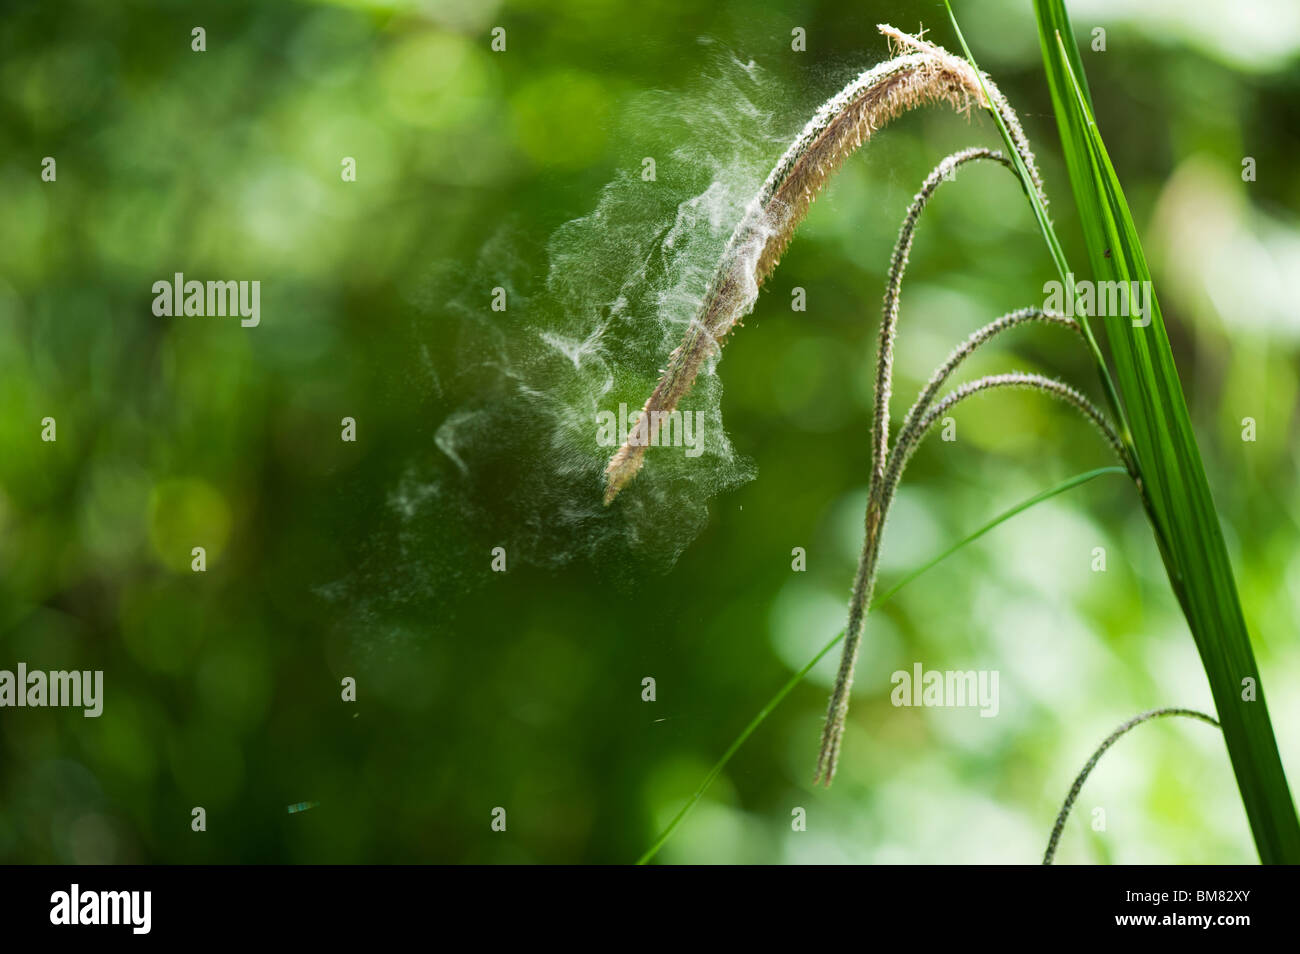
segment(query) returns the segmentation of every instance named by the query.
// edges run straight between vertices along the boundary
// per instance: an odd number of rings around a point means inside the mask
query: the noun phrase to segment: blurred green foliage
[[[708,498],[708,519],[674,563],[616,544],[618,522],[564,524],[562,502],[528,495],[544,447],[505,431],[468,460],[446,438],[461,413],[509,394],[483,340],[531,334],[544,320],[549,237],[598,206],[604,188],[657,155],[664,217],[713,174],[685,161],[711,149],[710,136],[749,122],[769,164],[820,101],[886,54],[874,24],[926,25],[947,45],[942,8],[930,3],[354,2],[8,3],[0,52],[0,667],[104,669],[104,715],[49,709],[0,709],[0,861],[223,861],[633,861],[755,712],[842,624],[862,530],[875,330],[890,248],[910,195],[946,151],[998,137],[987,121],[933,110],[904,117],[853,158],[812,213],[719,367],[726,432],[756,477]],[[1113,727],[1147,707],[1210,707],[1205,679],[1131,488],[1107,477],[1024,515],[908,587],[869,623],[859,670],[999,669],[1002,713],[891,707],[888,678],[860,680],[838,779],[828,792],[809,786],[833,660],[826,660],[746,745],[660,857],[668,861],[1036,861],[1076,770]],[[1287,280],[1299,271],[1300,25],[1280,7],[1262,27],[1233,4],[1141,9],[1098,0],[1070,6],[1080,32],[1103,25],[1108,47],[1087,63],[1097,114],[1145,240],[1232,554],[1286,766],[1300,774],[1300,492],[1296,443],[1300,324]],[[1221,740],[1203,727],[1158,723],[1127,736],[1089,781],[1057,855],[1060,861],[1250,862],[1255,856]],[[1001,169],[973,169],[943,191],[923,219],[904,292],[895,393],[910,396],[962,335],[1011,308],[1039,302],[1051,267],[1021,192]],[[886,532],[882,587],[1022,497],[1109,460],[1085,425],[1030,395],[1000,393],[962,411],[956,443],[931,442],[916,456]],[[1070,258],[1082,261],[1028,4],[1001,0],[958,11],[974,51],[1024,118]],[[150,286],[173,275],[262,281],[262,324],[154,317]],[[718,117],[673,108],[681,91],[701,92],[731,59],[759,66],[782,95],[767,115]],[[966,371],[1044,370],[1098,392],[1086,354],[1047,330],[1020,333]],[[640,377],[618,382],[639,403],[663,357],[647,353]],[[509,288],[512,310],[497,316],[486,305],[493,284]],[[489,572],[496,545],[512,553],[507,574]],[[207,573],[190,572],[191,546],[207,547]],[[191,807],[207,808],[207,832],[190,831]],[[338,439],[343,416],[357,420],[357,442]],[[807,808],[808,831],[790,831],[793,807]],[[791,572],[791,548],[807,549],[807,572]],[[793,27],[807,29],[807,53],[790,51]],[[340,700],[343,677],[357,678],[357,703]],[[806,289],[808,312],[789,310],[794,286]],[[40,441],[45,416],[57,419],[58,442]],[[342,157],[357,159],[357,182],[341,180]],[[489,828],[495,806],[508,810],[506,833]],[[643,677],[657,679],[657,702],[641,701]],[[190,50],[193,27],[206,29],[206,53]],[[1257,160],[1257,181],[1241,181],[1243,157]],[[57,181],[41,181],[45,156],[57,159]],[[494,26],[506,28],[507,50],[491,51]]]

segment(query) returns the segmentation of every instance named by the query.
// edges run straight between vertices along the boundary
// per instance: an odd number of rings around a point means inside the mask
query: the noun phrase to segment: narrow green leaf
[[[1300,826],[1278,752],[1229,559],[1157,298],[1149,293],[1150,324],[1141,328],[1128,319],[1111,319],[1106,329],[1119,395],[1125,407],[1147,507],[1174,594],[1186,616],[1208,678],[1230,758],[1260,858],[1264,863],[1300,863]],[[1098,129],[1080,56],[1062,0],[1034,0],[1042,53],[1070,182],[1079,213],[1094,281],[1151,282],[1151,276],[1123,191]]]

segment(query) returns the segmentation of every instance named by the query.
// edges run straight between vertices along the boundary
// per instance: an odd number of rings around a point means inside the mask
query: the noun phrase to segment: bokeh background
[[[661,453],[611,511],[599,508],[601,453],[583,409],[643,401],[672,336],[651,306],[691,289],[753,188],[818,103],[886,54],[879,21],[955,46],[941,6],[930,2],[494,2],[8,2],[0,51],[0,668],[103,669],[105,710],[0,709],[0,860],[15,862],[630,862],[643,852],[757,710],[842,626],[862,533],[874,339],[890,249],[911,194],[945,152],[999,139],[987,120],[934,109],[905,115],[850,161],[812,213],[723,359],[692,396],[710,415],[710,453],[692,462]],[[834,658],[825,659],[748,741],[658,857],[669,862],[1037,862],[1072,777],[1115,725],[1156,705],[1213,709],[1203,672],[1131,486],[1110,475],[1026,513],[910,584],[869,621],[841,768],[830,791],[810,784]],[[1300,489],[1296,416],[1300,322],[1290,281],[1300,273],[1300,10],[1284,0],[1144,3],[1072,2],[1099,120],[1150,255],[1290,777],[1300,779]],[[1090,779],[1061,844],[1060,862],[1252,862],[1256,857],[1221,738],[1204,724],[1167,720],[1127,735]],[[1040,302],[1052,268],[1019,187],[999,169],[974,168],[943,188],[922,221],[904,290],[895,392],[905,401],[960,337],[1006,310]],[[1037,396],[1010,392],[964,406],[956,442],[926,444],[910,469],[884,538],[883,588],[1014,502],[1108,459],[1084,423]],[[1027,0],[958,5],[971,47],[1019,111],[1040,161],[1070,260],[1084,263]],[[189,278],[262,281],[262,324],[153,316],[151,284],[180,270]],[[891,707],[889,673],[913,665],[1000,672],[1000,713]],[[1085,353],[1051,329],[1024,329],[973,362],[967,373],[1038,369],[1099,393]],[[57,443],[39,440],[44,416],[57,418]],[[207,547],[208,571],[190,572],[195,545]],[[339,439],[343,416],[357,420],[357,442]],[[57,182],[40,180],[43,157],[56,157]],[[192,807],[206,808],[207,832],[191,831]],[[357,182],[341,180],[342,157],[357,160]],[[206,29],[206,53],[190,50],[193,27]],[[357,702],[340,699],[343,678],[357,679]],[[507,809],[507,831],[491,831],[493,808]]]

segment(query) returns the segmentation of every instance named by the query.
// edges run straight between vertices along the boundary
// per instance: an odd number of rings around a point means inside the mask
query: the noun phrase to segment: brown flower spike
[[[889,38],[896,56],[861,75],[819,109],[777,164],[735,228],[691,327],[679,347],[673,351],[666,371],[640,413],[647,425],[644,435],[633,421],[628,431],[637,437],[636,444],[630,439],[617,451],[606,468],[605,504],[609,504],[637,473],[661,423],[688,391],[706,358],[720,348],[729,332],[751,308],[758,289],[774,269],[818,193],[847,157],[880,128],[907,110],[925,104],[945,102],[958,111],[968,111],[972,103],[988,107],[978,76],[967,62],[930,43],[881,24],[878,29]],[[1011,132],[1041,194],[1038,172],[1017,118],[988,76],[983,83]]]

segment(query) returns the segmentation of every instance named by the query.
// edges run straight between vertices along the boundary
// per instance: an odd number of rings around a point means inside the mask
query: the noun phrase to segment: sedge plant
[[[1147,328],[1120,327],[1107,335],[1117,374],[1112,374],[1082,307],[1078,320],[1041,309],[1020,308],[976,331],[937,368],[890,439],[892,372],[903,278],[918,219],[936,189],[969,162],[991,161],[1011,169],[1022,185],[1065,287],[1073,275],[1047,212],[1047,199],[1030,145],[1014,111],[989,77],[977,69],[954,18],[953,25],[967,58],[959,58],[933,43],[882,24],[894,57],[863,74],[818,110],[773,170],[735,228],[693,321],[641,412],[641,421],[606,467],[605,501],[608,506],[637,474],[660,426],[687,393],[707,357],[719,350],[750,308],[816,196],[847,157],[899,113],[924,104],[945,103],[962,112],[977,107],[990,111],[1008,152],[973,147],[946,157],[926,179],[907,211],[891,260],[876,354],[870,470],[863,545],[845,629],[817,658],[843,637],[841,661],[824,724],[813,780],[830,784],[837,767],[858,652],[874,590],[876,569],[888,513],[905,467],[925,435],[944,414],[973,396],[996,389],[1015,388],[1050,396],[1078,412],[1095,427],[1133,485],[1148,515],[1173,588],[1198,644],[1218,709],[1218,719],[1184,709],[1153,710],[1121,726],[1093,756],[1065,801],[1044,860],[1049,864],[1073,799],[1102,752],[1134,725],[1164,715],[1189,715],[1221,726],[1262,861],[1300,861],[1300,830],[1282,770],[1219,528],[1160,315],[1153,299],[1153,319]],[[1060,0],[1042,0],[1036,4],[1052,96],[1095,273],[1113,279],[1151,281],[1132,220],[1096,129],[1078,61]],[[1109,415],[1069,383],[1015,371],[975,379],[938,395],[967,356],[1000,333],[1029,323],[1062,327],[1087,349],[1095,364]],[[688,810],[734,751],[799,679],[802,672],[751,723],[681,813]],[[680,814],[643,861],[671,834]]]

